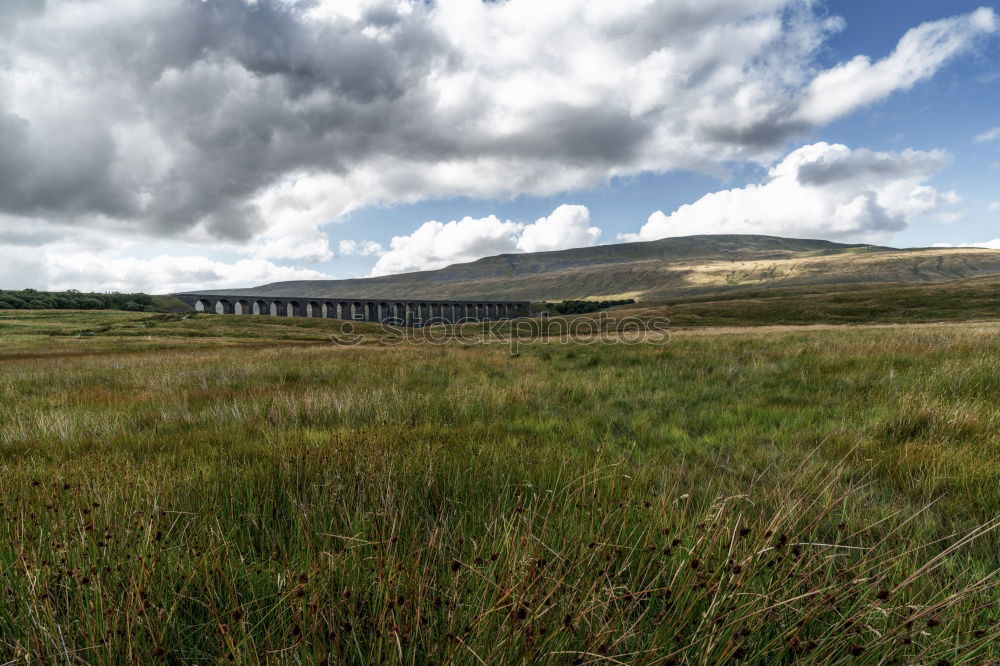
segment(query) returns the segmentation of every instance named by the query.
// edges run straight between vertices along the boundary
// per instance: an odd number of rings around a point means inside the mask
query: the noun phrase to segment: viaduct
[[[181,293],[172,295],[198,311],[232,314],[327,318],[371,322],[385,322],[414,327],[429,325],[511,319],[520,316],[529,316],[530,302],[469,300],[465,301],[374,299],[335,299],[217,295],[209,294]]]

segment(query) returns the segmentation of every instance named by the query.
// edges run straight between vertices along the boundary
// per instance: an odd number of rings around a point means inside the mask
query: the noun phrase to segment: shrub
[[[622,299],[620,300],[588,301],[589,300],[565,300],[559,303],[547,303],[546,307],[551,314],[561,315],[578,314],[583,314],[598,311],[610,307],[635,303],[635,299]]]
[[[102,309],[105,307],[104,302],[96,298],[79,298],[75,300],[76,308],[81,309]]]

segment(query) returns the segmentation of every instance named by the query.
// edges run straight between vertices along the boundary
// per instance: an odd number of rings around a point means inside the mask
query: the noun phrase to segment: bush
[[[551,314],[561,315],[578,314],[583,314],[598,311],[610,307],[635,303],[635,299],[623,299],[621,300],[589,301],[585,300],[566,300],[559,303],[547,303],[546,307]]]
[[[77,290],[67,290],[63,292],[41,292],[31,289],[16,291],[0,291],[0,299],[5,305],[5,309],[84,309],[88,310],[111,309],[118,309],[130,311],[140,311],[153,305],[153,297],[142,293],[124,294],[115,292],[103,294],[93,293],[84,294]]]

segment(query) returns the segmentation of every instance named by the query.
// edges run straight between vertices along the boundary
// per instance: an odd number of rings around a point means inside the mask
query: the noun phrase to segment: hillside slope
[[[546,300],[627,297],[648,301],[763,288],[862,283],[928,283],[1000,274],[1000,251],[970,248],[904,249],[752,235],[703,235],[548,252],[501,255],[435,270],[380,277],[329,281],[299,281],[281,282],[248,289],[225,290],[235,295],[383,298],[464,299],[470,298]]]

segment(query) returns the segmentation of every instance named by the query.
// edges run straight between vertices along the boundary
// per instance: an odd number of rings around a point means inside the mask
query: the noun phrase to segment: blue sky
[[[258,284],[286,279],[350,277],[427,269],[503,252],[534,251],[698,233],[756,233],[909,246],[985,244],[1000,247],[1000,128],[1000,66],[1000,21],[995,4],[981,1],[630,0],[604,5],[577,0],[478,2],[474,0],[321,0],[307,7],[284,0],[167,0],[153,7],[138,0],[103,0],[82,16],[72,0],[25,1],[0,10],[0,218],[0,287],[176,290]]]

